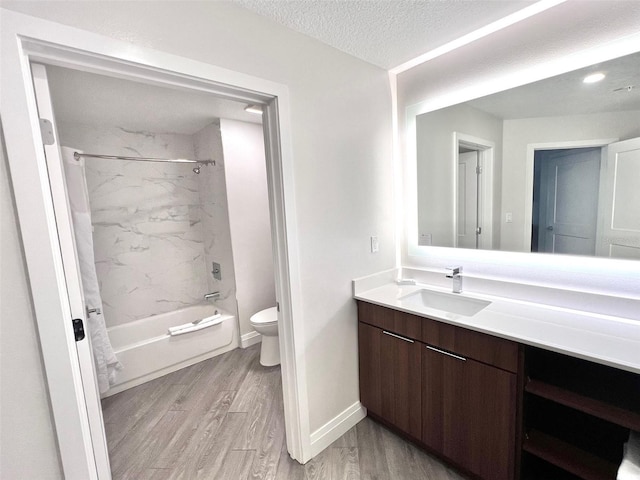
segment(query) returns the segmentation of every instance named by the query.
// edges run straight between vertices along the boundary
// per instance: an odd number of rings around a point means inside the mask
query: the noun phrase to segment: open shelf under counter
[[[526,436],[523,445],[523,450],[565,470],[585,480],[615,480],[617,471],[618,465],[578,448],[571,444],[536,430],[531,430]]]
[[[553,352],[532,347],[526,347],[526,376],[528,380],[525,387],[527,393],[540,396],[550,400],[631,429],[640,431],[640,375],[626,371]]]
[[[569,477],[585,480],[614,480],[623,455],[623,446],[629,435],[629,430],[640,430],[640,375],[608,366],[534,347],[525,347],[526,376],[523,402],[525,438],[522,445],[523,451],[531,458],[537,459],[534,466],[546,463],[566,472]],[[524,467],[522,478],[527,479],[530,472]],[[536,479],[548,477],[532,476]]]
[[[526,384],[525,389],[527,393],[533,394],[602,419],[634,430],[640,431],[640,413],[603,401],[560,387],[542,381],[529,379]]]

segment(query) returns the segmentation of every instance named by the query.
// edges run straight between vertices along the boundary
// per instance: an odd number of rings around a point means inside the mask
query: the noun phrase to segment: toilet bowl
[[[280,358],[278,334],[278,313],[276,307],[272,307],[256,313],[250,317],[250,323],[255,330],[262,335],[262,341],[260,357],[260,364],[264,366],[274,366],[280,364]]]

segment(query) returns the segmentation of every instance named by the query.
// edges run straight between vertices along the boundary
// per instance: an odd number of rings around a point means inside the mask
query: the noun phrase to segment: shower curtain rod
[[[74,152],[74,157],[77,161],[81,157],[90,158],[94,158],[118,160],[133,161],[161,162],[168,163],[192,163],[208,165],[207,164],[215,165],[215,160],[203,160],[181,159],[173,159],[150,157],[133,157],[121,156],[105,155]]]

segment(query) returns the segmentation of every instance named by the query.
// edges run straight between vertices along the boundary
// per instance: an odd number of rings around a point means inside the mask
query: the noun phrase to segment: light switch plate
[[[421,246],[432,246],[432,234],[428,233],[421,233],[419,236],[418,245]]]
[[[379,250],[379,244],[378,237],[376,236],[371,236],[371,253],[377,253]]]

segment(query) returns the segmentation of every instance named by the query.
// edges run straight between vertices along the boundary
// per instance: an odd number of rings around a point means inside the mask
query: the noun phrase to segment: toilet
[[[260,364],[264,366],[274,366],[280,364],[280,358],[278,334],[278,316],[277,307],[272,307],[256,313],[250,317],[250,323],[255,330],[262,335],[262,341],[260,357]]]

